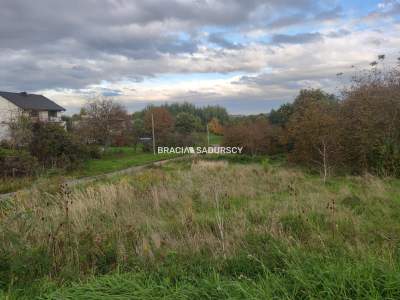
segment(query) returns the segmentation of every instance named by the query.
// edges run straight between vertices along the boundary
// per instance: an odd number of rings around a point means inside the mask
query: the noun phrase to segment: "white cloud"
[[[398,7],[397,1],[386,1],[366,16],[344,16],[345,12],[332,1],[326,1],[315,6],[308,0],[297,1],[291,0],[266,2],[259,0],[221,2],[217,0],[196,2],[179,0],[167,2],[153,0],[147,1],[77,1],[59,2],[58,15],[54,13],[56,8],[52,1],[33,4],[25,1],[16,0],[7,4],[0,12],[0,90],[25,90],[42,92],[69,108],[75,108],[83,104],[85,100],[98,94],[111,95],[128,106],[133,102],[160,101],[201,101],[205,103],[232,100],[246,102],[256,101],[291,100],[301,87],[320,87],[333,92],[339,83],[336,74],[342,72],[347,76],[354,70],[350,66],[365,67],[380,54],[387,54],[388,58],[394,60],[400,45],[400,25],[394,21],[393,13]],[[214,74],[193,81],[192,74]],[[177,75],[181,79],[170,81],[169,77]]]
[[[322,40],[304,44],[289,44],[282,46],[256,45],[241,49],[225,50],[221,51],[203,47],[194,56],[174,57],[164,57],[158,67],[176,73],[205,72],[229,72],[237,70],[252,72],[245,76],[234,76],[223,79],[186,79],[183,75],[180,80],[168,81],[168,76],[164,80],[137,82],[127,81],[103,82],[102,84],[90,85],[85,89],[75,90],[42,91],[47,95],[59,100],[61,104],[72,107],[76,107],[82,105],[86,99],[94,97],[105,89],[118,92],[115,99],[127,105],[131,102],[162,101],[220,101],[228,99],[237,99],[245,102],[250,99],[287,101],[292,99],[300,88],[323,88],[331,92],[337,92],[337,88],[343,84],[336,74],[343,73],[346,78],[352,75],[357,68],[364,68],[380,54],[387,53],[387,63],[392,64],[396,58],[395,54],[400,44],[399,32],[396,27],[383,33],[376,31],[357,31],[344,36],[336,37],[326,37]],[[135,66],[122,58],[116,58],[113,65],[117,64],[118,70],[124,65],[131,67]],[[140,67],[147,72],[158,72],[149,61],[149,65],[141,63]],[[111,71],[113,66],[107,66]]]

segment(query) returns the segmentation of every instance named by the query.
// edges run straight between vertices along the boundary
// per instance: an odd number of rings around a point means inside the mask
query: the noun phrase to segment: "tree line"
[[[143,151],[152,151],[152,140],[153,122],[156,146],[186,146],[207,145],[206,131],[223,136],[223,145],[243,147],[245,153],[251,155],[283,155],[291,162],[319,171],[324,178],[333,173],[361,174],[367,172],[383,176],[400,176],[400,72],[398,67],[379,69],[379,63],[375,62],[369,71],[361,71],[353,76],[351,83],[337,95],[330,94],[320,89],[302,89],[292,103],[287,103],[268,113],[249,116],[230,116],[224,107],[216,106],[197,107],[189,103],[176,103],[157,106],[151,105],[130,115],[124,106],[108,98],[92,100],[85,104],[80,113],[63,119],[67,122],[67,131],[56,125],[48,123],[33,123],[27,118],[22,116],[10,124],[11,138],[9,148],[26,150],[30,156],[24,155],[9,157],[4,152],[0,153],[0,164],[3,170],[18,170],[20,162],[35,170],[35,164],[28,161],[36,161],[45,167],[63,167],[72,168],[87,158],[98,158],[101,154],[100,150],[112,146],[131,146],[137,148],[141,143]],[[384,59],[380,55],[379,62]]]
[[[396,67],[381,71],[375,63],[370,71],[362,71],[353,76],[351,84],[342,91],[340,97],[325,92],[319,89],[302,89],[292,104],[284,104],[278,110],[273,110],[268,114],[262,114],[256,117],[248,118],[226,127],[224,131],[224,144],[229,145],[239,145],[244,147],[247,154],[285,154],[291,162],[301,164],[321,172],[325,178],[332,172],[344,172],[352,174],[359,174],[367,172],[384,176],[400,176],[400,69]]]
[[[73,116],[68,120],[70,130],[76,133],[88,143],[98,144],[106,147],[110,145],[120,146],[131,145],[135,147],[139,144],[143,143],[143,138],[152,138],[152,117],[154,122],[154,131],[157,144],[161,146],[181,146],[197,144],[202,144],[205,138],[204,133],[208,125],[210,131],[216,134],[222,134],[223,130],[223,124],[227,124],[229,120],[229,116],[225,108],[218,106],[197,107],[189,103],[178,103],[166,104],[159,106],[150,105],[140,111],[130,114],[127,111],[122,105],[110,99],[97,99],[88,103],[81,109],[80,113]],[[145,150],[149,150],[149,145],[145,143]]]
[[[54,168],[74,169],[87,159],[99,158],[103,150],[110,146],[131,146],[137,148],[140,143],[144,151],[152,151],[152,143],[145,142],[152,138],[152,117],[154,121],[154,130],[157,146],[171,146],[204,145],[206,126],[210,122],[210,130],[218,134],[222,134],[222,124],[228,121],[229,116],[225,108],[218,106],[208,106],[200,108],[188,103],[180,103],[166,104],[158,107],[151,105],[140,111],[130,115],[124,106],[109,98],[101,98],[87,102],[81,109],[79,114],[62,118],[66,123],[67,131],[57,124],[41,122],[32,122],[29,116],[21,115],[17,117],[9,124],[11,137],[8,142],[3,141],[0,150],[0,166],[3,171],[0,176],[20,176],[31,175],[39,169]],[[7,148],[15,151],[5,151]]]

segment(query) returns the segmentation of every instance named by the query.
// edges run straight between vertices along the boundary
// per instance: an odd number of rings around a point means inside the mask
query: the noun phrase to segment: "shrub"
[[[40,163],[47,167],[59,167],[69,169],[76,167],[80,163],[88,158],[99,157],[99,153],[92,146],[88,146],[82,143],[64,130],[63,128],[55,124],[38,123],[34,125],[32,141],[29,145],[30,153],[37,158]]]
[[[99,147],[94,145],[84,145],[85,149],[84,150],[88,156],[88,158],[93,159],[100,159],[102,155],[102,154]]]
[[[226,146],[232,146],[243,147],[243,152],[246,154],[256,155],[265,154],[277,154],[282,150],[283,146],[281,142],[282,138],[282,130],[279,126],[271,125],[265,117],[261,116],[254,120],[248,120],[228,126],[224,127],[224,135],[223,144]]]
[[[400,176],[400,132],[398,129],[400,125],[399,112],[400,114],[400,72],[397,68],[388,72],[382,73],[378,70],[371,73],[361,74],[360,78],[356,78],[351,87],[345,91],[345,98],[342,104],[340,115],[340,122],[343,131],[341,141],[343,150],[343,159],[345,164],[355,173],[363,173],[368,172],[383,176]]]
[[[1,140],[0,143],[0,148],[7,149],[11,149],[12,147],[9,141],[5,140]]]
[[[32,156],[28,153],[24,151],[10,151],[0,150],[0,162],[1,176],[7,177],[12,176],[12,177],[19,176],[29,176],[34,174],[36,169],[37,169],[38,163],[36,158]]]

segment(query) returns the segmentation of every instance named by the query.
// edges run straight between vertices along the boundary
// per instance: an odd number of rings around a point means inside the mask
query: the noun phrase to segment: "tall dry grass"
[[[299,170],[273,167],[266,169],[257,164],[241,165],[199,160],[194,162],[188,167],[181,167],[176,163],[170,167],[149,169],[138,175],[120,177],[110,181],[71,189],[61,185],[56,192],[49,193],[42,188],[35,188],[28,192],[18,194],[13,202],[3,203],[0,212],[0,249],[5,270],[2,274],[4,281],[11,281],[10,277],[24,278],[19,265],[28,262],[38,265],[25,265],[28,278],[33,274],[61,279],[89,274],[104,273],[130,264],[137,259],[155,260],[172,253],[197,254],[205,251],[215,257],[228,258],[247,247],[246,238],[249,234],[272,237],[292,246],[328,251],[333,242],[354,255],[377,255],[390,261],[395,254],[400,236],[398,185],[372,176],[337,178],[325,184],[319,178],[308,175]]]

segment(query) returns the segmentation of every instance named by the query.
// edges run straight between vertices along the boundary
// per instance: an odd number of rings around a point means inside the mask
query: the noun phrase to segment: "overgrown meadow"
[[[267,161],[229,162],[225,160],[208,160],[195,158],[172,162],[161,167],[150,168],[139,174],[122,176],[72,189],[57,183],[51,187],[38,185],[25,192],[21,192],[12,200],[0,202],[0,299],[212,299],[286,299],[309,299],[400,298],[400,180],[382,179],[368,175],[329,178],[325,184],[320,177],[296,168]]]

